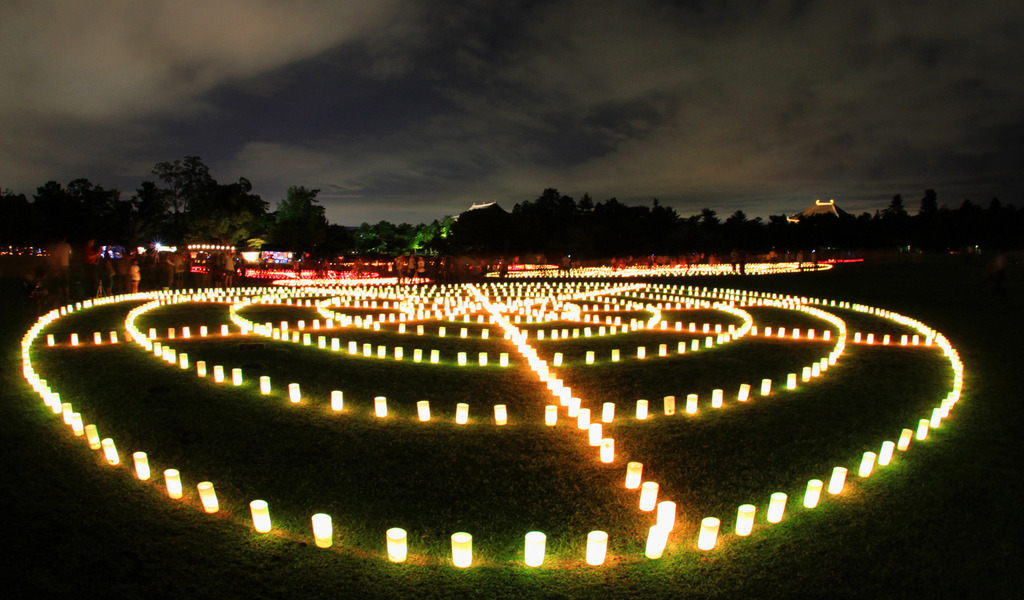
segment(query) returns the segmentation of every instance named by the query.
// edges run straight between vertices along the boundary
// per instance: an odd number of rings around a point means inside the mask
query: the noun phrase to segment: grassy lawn
[[[636,510],[637,494],[622,487],[625,458],[604,466],[562,411],[556,427],[543,426],[544,405],[554,401],[494,326],[448,322],[444,339],[428,324],[426,336],[349,329],[324,334],[343,340],[339,354],[304,345],[272,341],[243,347],[234,338],[178,339],[171,343],[195,360],[243,369],[244,386],[218,385],[148,356],[127,343],[96,348],[40,347],[34,357],[43,376],[120,447],[123,461],[136,449],[148,451],[154,472],[177,467],[186,481],[186,499],[169,501],[159,482],[140,484],[127,467],[111,468],[53,417],[21,379],[17,340],[30,323],[14,282],[5,279],[0,429],[7,483],[1,502],[7,585],[15,597],[103,596],[434,598],[1017,597],[1020,583],[1020,454],[1019,340],[1024,328],[1024,272],[1015,264],[1002,291],[994,291],[979,268],[950,258],[841,266],[826,273],[684,281],[685,285],[743,288],[851,301],[901,312],[943,332],[960,352],[967,372],[964,397],[942,427],[867,480],[852,475],[860,455],[911,426],[949,389],[949,364],[936,349],[852,345],[834,370],[796,390],[735,403],[737,385],[771,378],[778,390],[786,375],[828,353],[833,342],[752,338],[677,356],[676,341],[704,340],[701,323],[740,324],[739,318],[712,310],[664,311],[666,320],[698,323],[698,332],[653,331],[552,340],[550,330],[583,326],[558,323],[523,325],[542,357],[563,353],[565,382],[593,408],[614,401],[617,420],[605,426],[620,456],[645,463],[645,475],[679,506],[680,525],[659,561],[642,557],[649,516]],[[147,313],[138,326],[165,334],[168,327],[207,325],[214,334],[227,319],[224,306],[178,306]],[[60,341],[77,331],[88,347],[93,331],[123,330],[123,305],[73,314],[50,329]],[[824,479],[839,464],[852,468],[849,488],[812,511],[799,506],[807,479]],[[764,307],[748,309],[760,327],[827,328],[809,316]],[[448,564],[449,534],[462,530],[474,535],[474,567],[458,570]],[[384,559],[384,530],[397,525],[409,531],[410,561],[395,566]],[[548,559],[540,569],[522,565],[522,535],[534,529],[548,534]],[[599,568],[583,564],[586,533],[594,528],[609,531],[609,562]],[[308,517],[318,511],[333,515],[336,547],[323,551],[313,546]],[[307,307],[263,306],[246,314],[256,322],[319,318]],[[852,332],[907,333],[891,323],[836,308]],[[701,517],[721,517],[723,536],[711,553],[694,548]],[[253,533],[246,502],[257,497],[269,502],[276,533]],[[194,485],[204,478],[216,482],[223,509],[213,517],[199,510]],[[737,505],[750,502],[758,506],[758,523],[749,539],[731,534]],[[763,523],[770,493],[789,493],[786,519],[776,526]],[[347,355],[347,341],[387,347],[388,359]],[[443,364],[412,363],[414,348],[440,350]],[[642,423],[632,417],[637,399],[649,399],[652,416]],[[685,396],[695,392],[702,400],[698,415],[682,415]],[[510,425],[494,427],[492,405],[508,405]],[[429,400],[434,420],[424,424],[415,419],[418,400]],[[299,382],[305,399],[297,406],[289,403],[284,385]],[[458,401],[472,406],[468,425],[453,423]],[[706,405],[712,390],[721,388],[729,401],[719,410]],[[373,416],[373,397],[388,397],[388,419]],[[665,395],[677,396],[677,415],[658,414]],[[345,410],[330,410],[330,390],[344,390]],[[255,382],[260,374],[271,377],[273,393],[261,396]],[[599,314],[642,319],[644,312],[624,310]],[[512,352],[510,368],[497,367],[497,352]],[[471,367],[455,366],[457,351],[467,351]],[[489,352],[488,367],[473,366],[478,351]],[[392,359],[394,346],[404,347],[404,361]],[[583,363],[587,350],[596,352],[596,365]],[[610,362],[611,349],[621,349],[622,361]],[[636,346],[646,347],[647,359],[636,359]],[[671,356],[656,356],[664,342]]]

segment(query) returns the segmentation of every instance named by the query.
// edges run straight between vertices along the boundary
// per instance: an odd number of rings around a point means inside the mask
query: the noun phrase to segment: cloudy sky
[[[821,197],[854,212],[881,208],[898,192],[914,211],[925,188],[937,189],[940,203],[957,207],[964,198],[1024,204],[1024,49],[1024,3],[1003,0],[907,1],[762,0],[585,1],[281,0],[13,0],[0,3],[0,187],[29,194],[49,179],[65,183],[80,176],[130,195],[157,162],[198,154],[222,184],[246,176],[272,208],[291,184],[319,188],[330,221],[353,226],[365,221],[422,222],[460,212],[474,202],[497,201],[507,209],[551,186],[571,195],[646,204],[654,197],[687,216],[708,205],[724,216],[740,208],[752,216],[798,212]]]

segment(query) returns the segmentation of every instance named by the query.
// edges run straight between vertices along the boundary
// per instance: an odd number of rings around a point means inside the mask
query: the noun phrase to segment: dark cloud
[[[130,189],[146,177],[153,162],[198,153],[223,181],[245,176],[272,203],[291,185],[317,187],[335,222],[428,220],[460,211],[473,202],[496,200],[509,206],[554,185],[565,193],[643,202],[655,196],[687,215],[709,205],[725,215],[739,208],[754,216],[799,211],[816,198],[833,197],[852,212],[881,208],[895,192],[912,199],[931,186],[950,204],[997,195],[1019,204],[1024,180],[1017,167],[1023,134],[1021,64],[1022,7],[999,0],[917,3],[804,1],[622,2],[611,1],[481,2],[468,7],[447,2],[284,3],[239,1],[217,3],[115,3],[37,2],[0,8],[0,79],[11,92],[0,99],[0,168],[7,187],[34,187],[47,179],[86,176]]]

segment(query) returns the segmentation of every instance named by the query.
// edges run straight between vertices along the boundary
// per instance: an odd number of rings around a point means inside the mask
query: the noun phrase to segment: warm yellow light
[[[586,364],[590,365],[594,363],[595,359],[595,352],[593,351],[587,351],[586,354],[585,360]]]
[[[332,519],[330,515],[323,513],[317,513],[311,517],[314,540],[317,547],[322,548],[328,548],[332,546],[333,542],[333,528]]]
[[[166,469],[164,472],[165,487],[170,498],[175,499],[180,499],[183,494],[182,484],[179,471],[175,469]]]
[[[780,492],[772,493],[767,516],[767,521],[773,523],[777,523],[781,521],[783,517],[788,497],[787,494]]]
[[[101,443],[106,461],[111,465],[117,465],[120,461],[114,442],[111,438],[104,438]]]
[[[603,438],[600,442],[600,459],[602,463],[610,463],[614,461],[614,439],[610,438]]]
[[[84,435],[84,424],[80,413],[74,412],[71,416],[71,423],[70,423],[73,433],[76,437],[80,437]]]
[[[906,451],[909,447],[914,432],[908,428],[904,428],[902,432],[897,444],[897,449],[901,451]]]
[[[656,525],[663,527],[670,531],[675,528],[677,508],[676,503],[668,500],[657,503]]]
[[[589,445],[593,447],[599,446],[603,437],[602,425],[599,423],[594,423],[589,425],[588,430],[588,437]]]
[[[502,404],[495,404],[494,407],[494,416],[496,425],[503,426],[507,424],[507,414],[506,405]]]
[[[216,513],[219,509],[219,503],[212,482],[206,481],[197,484],[197,489],[205,512],[210,513]]]
[[[698,394],[688,394],[687,396],[685,412],[689,414],[696,414],[698,410]]]
[[[760,396],[767,396],[771,393],[772,380],[767,378],[766,378],[761,381]]]
[[[613,422],[615,410],[615,404],[611,402],[604,402],[602,408],[602,417],[601,419],[603,423],[609,423]]]
[[[563,354],[560,352],[556,352],[553,357],[552,364],[555,366],[561,366],[562,364],[563,358]]]
[[[737,516],[735,531],[738,536],[748,536],[752,531],[756,511],[756,507],[750,503],[739,506]]]
[[[53,334],[47,334],[46,339],[47,346],[51,346],[51,347],[55,345],[55,340]]]
[[[456,413],[456,423],[461,425],[467,423],[468,419],[469,405],[466,403],[458,403]]]
[[[488,363],[488,356],[486,352],[479,352],[478,357],[478,362],[479,366],[486,366]]]
[[[417,402],[417,411],[418,419],[422,422],[426,422],[430,421],[431,416],[430,409],[429,400],[421,400]]]
[[[538,531],[527,532],[525,536],[524,557],[524,561],[527,566],[533,567],[542,566],[545,557],[546,543],[546,535]]]
[[[94,332],[94,344],[98,345],[102,343],[102,334],[99,332]]]
[[[301,400],[301,394],[300,387],[298,383],[291,383],[288,385],[289,395],[289,399],[291,403],[299,403]]]
[[[509,364],[509,357],[507,352],[500,353],[499,364],[502,367],[507,367]]]
[[[612,362],[618,362],[620,359],[620,350],[618,349],[613,349],[611,352],[611,358]]]
[[[469,533],[463,532],[458,532],[451,535],[452,551],[452,559],[453,563],[456,567],[465,568],[470,566],[472,562],[472,537]]]
[[[675,414],[676,406],[676,400],[675,396],[665,396],[663,399],[663,409],[665,415],[670,416]]]
[[[639,509],[645,512],[649,512],[654,510],[656,506],[659,488],[659,484],[652,481],[646,481],[641,484],[641,492],[639,504]]]
[[[239,386],[243,384],[242,369],[240,368],[232,368],[232,382],[234,386]]]
[[[85,426],[85,440],[89,442],[89,447],[92,449],[98,449],[102,447],[102,445],[99,440],[99,433],[96,429],[96,426],[91,423]]]
[[[876,453],[868,451],[864,453],[858,471],[858,476],[862,478],[866,478],[872,473],[877,457]]]
[[[797,385],[797,376],[794,372],[787,375],[787,389],[792,390],[796,389]]]
[[[823,486],[823,482],[818,479],[811,479],[808,482],[805,492],[803,503],[805,508],[813,509],[817,506]]]
[[[260,390],[261,394],[267,395],[271,392],[271,388],[270,377],[265,375],[260,377]]]
[[[608,533],[599,530],[588,533],[587,540],[586,561],[588,565],[596,566],[604,563],[607,553]]]
[[[712,392],[712,408],[721,408],[723,404],[724,398],[724,391],[721,389],[714,389]]]
[[[713,549],[717,543],[717,539],[720,526],[720,520],[714,517],[707,517],[702,520],[697,545],[698,549],[707,551]]]
[[[880,466],[887,466],[891,461],[895,448],[895,444],[891,441],[884,441],[879,452],[877,461]]]
[[[268,505],[266,501],[257,499],[250,502],[250,508],[254,529],[260,533],[268,533],[272,528]]]
[[[641,399],[637,401],[636,408],[636,418],[639,420],[645,420],[648,415],[648,401],[645,399]]]
[[[431,350],[430,357],[430,363],[435,364],[439,363],[439,350],[434,349],[436,350]]]
[[[206,361],[196,361],[197,375],[200,377],[205,377],[207,374]]]
[[[924,440],[927,438],[929,430],[929,419],[920,419],[919,422],[915,437],[918,440]]]
[[[738,396],[738,401],[743,402],[747,401],[749,397],[750,391],[750,385],[745,383],[740,385]]]
[[[374,406],[375,416],[379,418],[386,417],[388,413],[387,402],[386,397],[382,396],[378,396],[374,398]]]
[[[837,466],[833,470],[832,476],[831,476],[827,490],[829,494],[835,495],[839,494],[844,489],[847,472],[846,468]]]
[[[670,532],[668,528],[657,525],[649,527],[649,532],[645,549],[645,556],[650,559],[657,559],[661,557],[667,544],[668,536]]]
[[[189,358],[187,353],[183,353],[178,356],[179,361],[179,365],[181,369],[189,369]]]
[[[344,406],[344,396],[342,391],[336,390],[331,391],[331,407],[332,411],[338,412],[343,410]]]
[[[404,562],[407,557],[407,532],[401,528],[389,528],[386,532],[386,544],[388,559],[390,562],[399,563]]]
[[[558,409],[558,405],[547,405],[545,409],[545,424],[548,426],[554,426],[557,421]]]
[[[133,453],[133,462],[137,478],[141,480],[148,480],[151,475],[150,467],[148,461],[148,457],[146,453],[141,451]]]
[[[629,462],[627,465],[627,470],[625,482],[625,487],[629,489],[636,489],[640,487],[641,483],[643,464],[639,462]]]
[[[459,366],[463,366],[467,364],[466,363],[467,357],[466,352],[458,352],[457,359]]]
[[[646,356],[646,348],[642,346],[638,346],[640,347],[637,347],[637,358],[640,359],[644,359]]]

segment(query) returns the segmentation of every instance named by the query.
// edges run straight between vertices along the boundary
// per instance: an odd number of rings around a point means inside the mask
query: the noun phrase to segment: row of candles
[[[936,336],[935,332],[923,327],[920,323],[896,314],[867,307],[856,307],[866,312],[871,312],[910,326],[921,328],[927,340],[936,340],[950,359],[953,366],[955,375],[953,391],[948,394],[942,405],[934,409],[930,419],[922,419],[919,423],[915,436],[919,439],[925,439],[929,428],[937,427],[941,420],[947,415],[949,410],[958,398],[963,379],[963,368],[958,356],[942,335]],[[909,443],[911,430],[903,430],[898,443],[886,441],[877,455],[872,452],[865,453],[858,472],[860,476],[865,477],[870,474],[876,460],[879,465],[887,464],[892,455],[893,446],[900,450],[905,450]],[[714,542],[707,541],[717,535],[718,524],[714,518],[709,518],[704,520],[698,540],[698,548],[707,549],[714,546]],[[785,506],[784,494],[774,494],[768,510],[768,522],[775,522],[780,519]],[[655,524],[649,534],[647,555],[657,554],[660,556],[660,551],[651,550],[659,545],[659,541],[663,538],[667,539],[668,535],[663,526],[659,531],[654,531],[660,524]],[[751,505],[745,505],[740,507],[737,520],[737,533],[742,535],[747,526],[746,524],[752,521],[753,510]],[[834,471],[829,484],[829,493],[835,493],[841,492],[846,472],[845,468],[837,467]],[[810,507],[811,498],[815,498],[812,504],[816,504],[818,495],[820,495],[821,482],[813,479],[808,485],[808,490],[805,496],[804,505]],[[602,532],[593,532],[588,538],[588,563],[597,564],[591,562],[591,545],[599,546],[603,535],[605,547],[607,542],[607,535]],[[113,440],[108,438],[99,441],[99,447],[103,449],[109,461],[116,461],[116,449],[114,449]],[[645,506],[651,506],[649,489],[656,489],[657,484],[653,482],[645,482],[640,486],[648,493],[641,492],[641,504]],[[136,453],[132,456],[136,464],[137,475],[142,479],[141,474],[148,468],[148,463],[144,461],[145,453]],[[78,414],[71,412],[64,418],[74,430],[81,429],[84,434],[89,427],[80,427],[81,418],[76,419],[71,415]],[[471,536],[464,534],[458,534],[458,541],[453,535],[453,560],[457,541],[463,549],[463,554],[466,541],[471,544]],[[26,366],[26,376],[32,383],[31,368],[27,358],[28,354],[26,343],[23,339],[23,353]],[[204,482],[199,486],[200,496],[204,496],[204,489],[209,489],[205,494],[208,498],[212,493],[212,484]],[[66,415],[69,404],[50,401],[51,405],[55,404],[61,407],[60,413]],[[67,311],[62,307],[62,311],[54,311],[54,317],[45,321],[47,325],[60,312],[72,312],[69,306]],[[95,434],[95,426],[91,426],[92,436],[88,435],[91,447],[93,445]],[[49,396],[44,395],[44,399],[60,398],[54,394]],[[41,330],[45,316],[37,324]],[[789,383],[796,375],[791,373],[787,387],[790,387]],[[254,508],[254,520],[257,512],[262,513],[262,509],[258,511]],[[593,555],[603,554],[603,551],[599,552],[595,550]],[[463,557],[459,562],[469,564]],[[834,359],[830,356],[829,362],[834,364]],[[669,402],[666,398],[666,410],[668,410]],[[536,535],[532,535],[535,541],[540,538]],[[237,373],[240,378],[240,371],[236,370],[232,374]],[[255,501],[258,508],[261,501]],[[762,392],[766,391],[762,382]],[[630,463],[631,468],[637,463]],[[539,534],[539,532],[531,532],[531,534]],[[34,380],[38,383],[38,376]],[[77,429],[75,423],[80,424]],[[208,506],[205,499],[204,506]],[[554,407],[549,407],[548,412]],[[158,300],[157,305],[162,304]],[[138,336],[142,337],[140,331]],[[30,339],[28,345],[32,344]],[[770,391],[770,380],[768,384]],[[427,410],[429,415],[429,404]],[[711,534],[714,529],[714,536]],[[750,519],[745,515],[750,515]],[[379,397],[378,401],[383,400]],[[817,495],[814,494],[817,489]],[[41,384],[45,387],[45,383]],[[496,408],[496,416],[498,411]],[[144,467],[139,465],[147,465]]]

